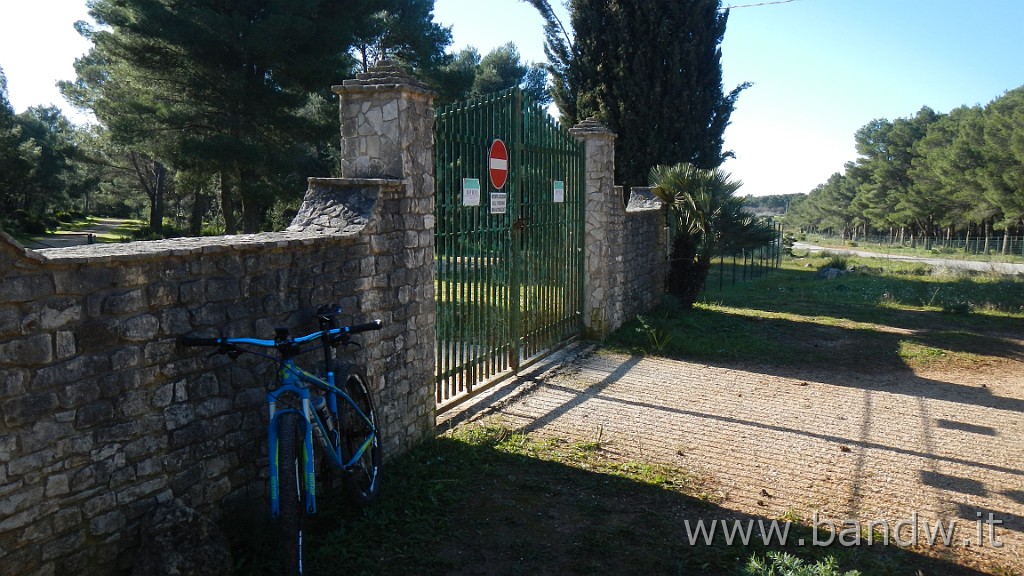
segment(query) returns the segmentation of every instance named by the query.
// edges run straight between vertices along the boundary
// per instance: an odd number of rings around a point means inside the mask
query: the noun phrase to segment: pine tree
[[[0,67],[0,208],[1,218],[10,216],[15,210],[24,208],[23,184],[32,171],[32,164],[23,146],[25,140],[15,112],[8,99],[6,75]]]
[[[95,0],[90,13],[101,26],[94,31],[80,23],[79,30],[94,42],[91,51],[76,62],[77,81],[63,86],[65,95],[79,106],[93,111],[98,119],[109,128],[116,141],[156,161],[180,168],[220,175],[221,197],[227,233],[235,233],[234,202],[236,189],[240,202],[245,232],[258,231],[266,211],[286,184],[302,186],[302,179],[295,175],[298,162],[308,151],[307,142],[330,142],[334,134],[318,120],[324,115],[315,109],[329,102],[329,88],[349,75],[355,62],[347,55],[359,30],[382,3],[353,0],[275,2],[267,0]]]

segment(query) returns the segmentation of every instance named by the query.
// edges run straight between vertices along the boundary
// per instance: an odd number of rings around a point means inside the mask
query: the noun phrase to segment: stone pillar
[[[332,88],[338,94],[341,126],[341,177],[346,178],[362,178],[417,179],[416,186],[433,186],[433,127],[434,117],[433,102],[435,94],[395,64],[386,61],[367,72]]]
[[[616,135],[594,118],[589,118],[570,129],[570,134],[584,143],[586,158],[585,194],[585,220],[584,307],[583,311],[584,337],[602,340],[622,323],[621,315],[616,312],[616,294],[620,289],[622,269],[622,255],[618,249],[624,216],[621,193],[614,185],[614,142]]]
[[[360,267],[370,272],[370,290],[361,297],[360,310],[367,316],[381,312],[386,325],[378,340],[367,345],[368,369],[381,380],[380,402],[389,412],[382,414],[387,429],[397,436],[426,438],[433,434],[435,422],[434,378],[436,330],[436,308],[434,294],[434,223],[435,197],[433,137],[434,93],[395,65],[387,62],[332,89],[338,94],[341,125],[341,180],[358,183],[389,182],[399,185],[381,187],[372,218],[368,220],[366,233],[370,235],[370,254]],[[385,445],[387,454],[408,447]]]

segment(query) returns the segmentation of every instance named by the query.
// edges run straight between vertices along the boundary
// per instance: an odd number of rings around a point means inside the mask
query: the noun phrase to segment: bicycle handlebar
[[[220,338],[205,338],[197,337],[183,336],[179,338],[179,343],[184,346],[218,346],[225,340]]]
[[[347,333],[352,334],[381,329],[383,325],[381,320],[377,319],[370,322],[341,328],[341,330]]]
[[[273,340],[249,338],[218,338],[183,336],[178,339],[179,343],[184,346],[218,346],[238,344],[246,344],[254,346],[270,348],[278,348],[306,343],[321,338],[326,335],[330,337],[332,341],[342,340],[349,335],[380,329],[384,326],[380,319],[370,322],[322,331],[314,332],[306,335],[285,340]]]

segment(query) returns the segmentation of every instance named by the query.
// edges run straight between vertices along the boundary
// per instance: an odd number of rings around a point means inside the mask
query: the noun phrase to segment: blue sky
[[[1009,90],[1024,85],[1024,0],[794,0],[789,2],[732,8],[723,46],[723,69],[726,90],[746,80],[755,84],[741,95],[726,135],[726,146],[738,156],[723,166],[746,184],[739,193],[760,195],[810,191],[855,158],[853,132],[873,119],[907,117],[926,105],[942,113],[961,105],[985,104]],[[53,83],[73,77],[72,61],[89,47],[72,28],[75,20],[86,18],[85,0],[6,0],[0,11],[0,64],[7,75],[10,101],[18,112],[32,105],[54,104],[67,109]],[[512,40],[526,61],[543,61],[542,21],[531,6],[519,0],[435,0],[435,20],[453,28],[453,52],[471,44],[483,53]],[[757,4],[763,0],[726,0],[723,5]]]

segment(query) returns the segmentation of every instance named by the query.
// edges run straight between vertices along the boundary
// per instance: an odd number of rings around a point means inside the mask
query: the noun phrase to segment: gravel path
[[[611,457],[668,463],[709,475],[720,493],[723,508],[774,519],[796,515],[805,520],[833,521],[839,530],[847,518],[866,526],[868,521],[885,521],[894,530],[898,522],[917,518],[918,542],[925,544],[924,523],[956,526],[951,548],[930,552],[957,555],[964,564],[989,569],[998,566],[1024,570],[1024,364],[1018,361],[959,374],[906,372],[881,376],[821,372],[776,373],[760,368],[715,366],[656,358],[589,352],[514,389],[511,384],[493,394],[490,406],[463,418],[491,418],[543,437],[551,436],[581,441],[599,441]],[[977,546],[978,521],[993,514],[995,536],[1003,546],[992,547],[987,526],[982,523],[982,546]],[[909,528],[904,529],[902,540],[911,539]]]
[[[28,249],[62,248],[89,244],[89,235],[102,235],[112,233],[124,224],[125,220],[119,219],[97,218],[95,222],[72,233],[60,233],[47,235],[39,238],[35,241],[30,241],[25,245]]]

